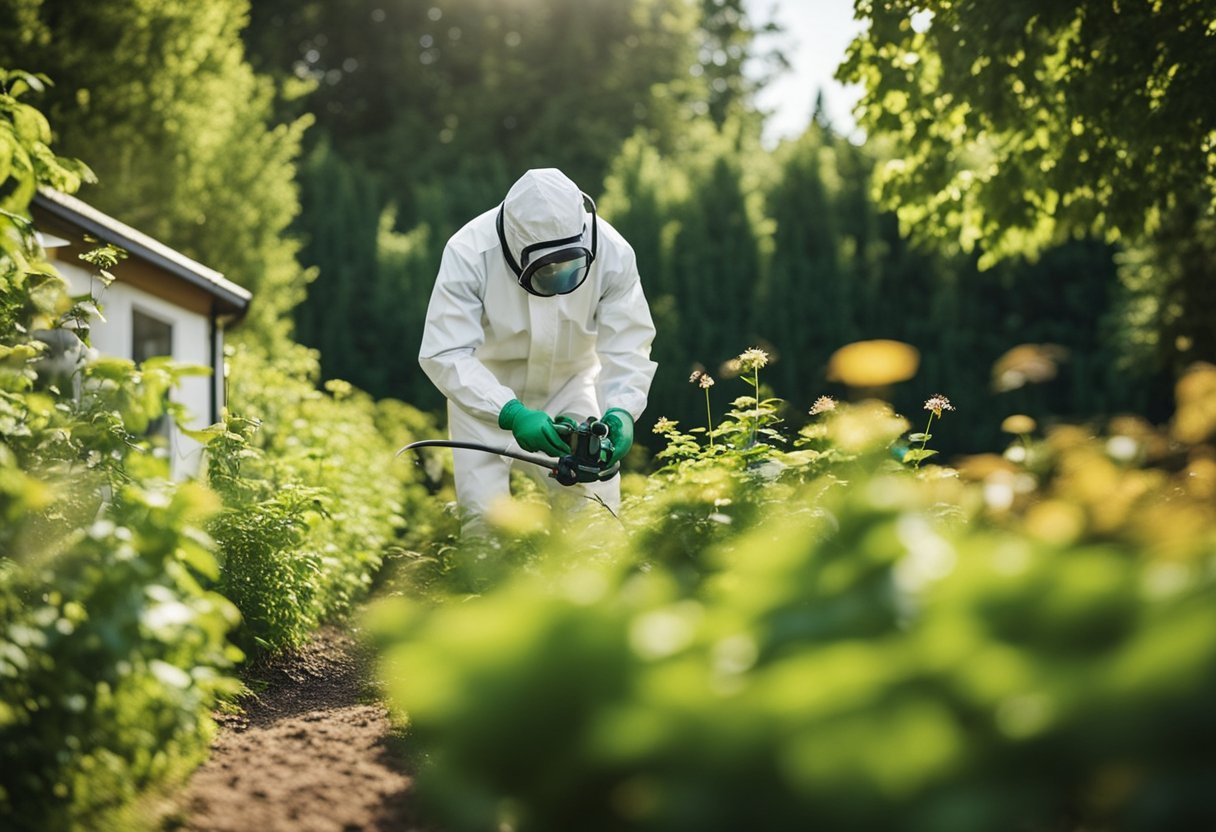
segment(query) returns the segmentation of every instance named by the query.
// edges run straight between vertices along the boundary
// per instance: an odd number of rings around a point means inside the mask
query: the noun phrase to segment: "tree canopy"
[[[839,77],[864,83],[866,91],[859,105],[860,121],[875,142],[892,148],[875,181],[885,203],[895,207],[906,231],[943,248],[978,252],[981,267],[1014,255],[1035,255],[1047,245],[1094,234],[1129,249],[1121,278],[1125,291],[1122,341],[1129,360],[1176,373],[1195,360],[1216,361],[1216,294],[1211,285],[1216,266],[1216,116],[1209,88],[1216,71],[1216,18],[1209,0],[1097,0],[1058,4],[1049,0],[1011,0],[997,8],[981,0],[858,0],[855,10],[871,24],[851,46]]]
[[[873,137],[894,139],[899,151],[879,169],[879,184],[885,197],[898,203],[901,219],[915,235],[944,239],[968,251],[981,244],[986,264],[1004,256],[1035,251],[1077,233],[1100,233],[1112,239],[1155,231],[1181,204],[1199,202],[1210,208],[1216,199],[1216,109],[1211,102],[1210,80],[1216,77],[1216,24],[1211,3],[1206,0],[1087,0],[1063,4],[1047,0],[1009,0],[997,8],[983,0],[857,0],[857,15],[869,18],[869,28],[852,44],[840,77],[866,85],[859,109],[861,123]]]
[[[495,159],[517,174],[528,167],[559,166],[587,191],[598,191],[608,166],[623,141],[637,129],[652,130],[656,138],[673,135],[696,102],[706,101],[708,78],[688,73],[698,59],[698,8],[687,0],[457,0],[439,4],[417,0],[360,0],[339,4],[308,0],[268,0],[254,4],[246,38],[254,66],[279,80],[285,90],[311,84],[314,88],[296,105],[308,108],[339,154],[374,171],[384,184],[384,198],[398,203],[403,225],[414,221],[416,189],[477,159],[486,161],[478,176],[500,176]]]

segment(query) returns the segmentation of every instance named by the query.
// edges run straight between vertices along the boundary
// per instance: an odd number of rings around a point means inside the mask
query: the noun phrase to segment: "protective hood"
[[[547,242],[565,240],[578,235],[587,236],[587,226],[583,195],[575,183],[556,168],[530,169],[511,187],[503,203],[503,232],[505,241],[516,263],[522,262],[524,248]],[[544,250],[533,250],[533,259],[543,254]]]

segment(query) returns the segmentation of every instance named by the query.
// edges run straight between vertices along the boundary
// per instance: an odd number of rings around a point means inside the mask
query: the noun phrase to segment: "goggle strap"
[[[497,231],[504,256],[509,266],[517,277],[522,277],[522,270],[515,260],[511,252],[505,236],[504,227],[505,201],[500,207],[496,222]]]
[[[581,241],[585,232],[585,224],[584,229],[577,234],[563,239],[543,242],[530,245],[524,248],[521,254],[523,264],[527,265],[529,261],[529,254],[534,251],[543,249],[556,248],[572,243]]]
[[[586,207],[589,207],[592,218],[592,228],[591,255],[589,263],[594,261],[597,251],[598,224],[596,207],[594,202],[589,195],[583,192]]]

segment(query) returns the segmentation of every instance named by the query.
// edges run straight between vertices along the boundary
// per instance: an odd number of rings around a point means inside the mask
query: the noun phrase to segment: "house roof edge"
[[[186,281],[203,289],[241,314],[245,312],[252,298],[251,292],[226,278],[219,272],[196,261],[144,233],[121,222],[76,197],[47,188],[40,188],[34,197],[33,204],[60,219],[78,226],[89,233],[169,272]]]

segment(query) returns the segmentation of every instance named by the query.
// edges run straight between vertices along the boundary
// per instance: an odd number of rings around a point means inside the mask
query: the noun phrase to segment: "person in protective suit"
[[[419,359],[422,369],[446,398],[451,439],[559,457],[571,451],[556,428],[555,417],[568,415],[579,421],[598,414],[608,426],[613,450],[609,465],[624,456],[632,446],[634,422],[644,410],[656,366],[648,357],[655,332],[631,245],[608,223],[597,216],[593,201],[558,169],[529,169],[511,188],[501,204],[471,220],[448,240],[429,303]],[[510,458],[459,448],[453,451],[457,501],[468,526],[477,522],[495,500],[509,493]],[[564,487],[549,479],[549,486],[601,499],[615,512],[619,504],[619,478]],[[524,463],[524,471],[543,474],[543,469]]]

